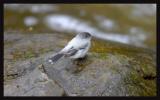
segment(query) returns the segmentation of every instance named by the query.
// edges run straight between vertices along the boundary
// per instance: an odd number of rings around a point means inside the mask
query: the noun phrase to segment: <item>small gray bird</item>
[[[90,33],[86,32],[80,32],[82,33],[78,33],[65,47],[54,56],[49,59],[49,62],[52,64],[57,61],[62,57],[68,57],[72,59],[76,59],[85,57],[85,56],[89,49],[91,44],[91,37],[92,37]]]

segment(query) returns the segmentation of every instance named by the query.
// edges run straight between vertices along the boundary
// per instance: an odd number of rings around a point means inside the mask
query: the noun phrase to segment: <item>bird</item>
[[[91,45],[91,40],[92,36],[91,33],[87,32],[81,32],[77,34],[73,39],[69,41],[67,45],[52,57],[50,57],[48,61],[52,64],[55,62],[57,62],[60,58],[65,57],[67,57],[71,59],[77,59],[81,58],[83,59],[86,55]]]

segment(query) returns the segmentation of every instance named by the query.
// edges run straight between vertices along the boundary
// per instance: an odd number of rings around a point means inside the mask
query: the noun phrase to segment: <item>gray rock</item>
[[[12,80],[12,81],[7,82],[5,86],[4,84],[4,96],[62,96],[64,91],[63,90],[61,87],[56,84],[54,80],[49,79],[47,75],[44,72],[42,68],[44,67],[41,65],[37,66],[34,64],[28,63],[29,68],[28,66],[27,70],[29,71],[23,71],[22,73],[18,73],[16,70],[15,73],[17,72],[18,77],[17,78]],[[32,65],[35,65],[33,69]],[[21,66],[23,70],[23,68],[25,67]],[[33,70],[28,70],[31,69]]]
[[[86,59],[80,60],[72,60],[67,58],[63,58],[54,64],[50,64],[47,60],[50,56],[54,55],[55,47],[57,47],[59,51],[60,49],[57,44],[54,44],[55,41],[58,41],[61,45],[67,43],[67,38],[61,38],[55,36],[53,38],[51,34],[46,34],[44,37],[44,34],[29,36],[31,35],[23,35],[25,36],[18,35],[14,38],[14,34],[6,34],[5,37],[6,45],[5,43],[4,68],[4,96],[65,96],[126,96],[156,96],[156,53],[150,50],[142,48],[137,48],[133,46],[129,46],[124,44],[121,44],[110,41],[105,41],[96,40],[92,41],[92,47]],[[33,47],[33,51],[39,51],[41,48],[50,49],[51,53],[47,50],[43,54],[39,52],[39,56],[30,57],[31,54],[20,54],[24,56],[18,58],[17,60],[16,57],[6,56],[13,52],[12,47],[17,48],[21,52],[29,46]],[[24,50],[28,53],[28,49]],[[17,56],[14,53],[13,56]],[[53,45],[49,43],[54,43]],[[26,41],[30,41],[26,43]]]
[[[51,64],[46,60],[50,57],[51,53],[49,53],[38,58],[32,59],[32,63],[22,63],[20,67],[13,67],[16,68],[26,69],[22,71],[15,70],[17,77],[11,81],[6,83],[4,87],[4,95],[7,96],[60,96],[64,95],[71,96],[152,96],[156,95],[156,68],[152,57],[150,57],[143,59],[143,62],[134,61],[134,57],[132,58],[120,54],[102,53],[103,54],[97,53],[90,53],[86,59],[73,61],[74,60],[64,58],[60,59],[57,63]],[[141,54],[141,56],[147,56],[145,55]]]
[[[148,92],[150,92],[150,87],[147,87],[147,84],[149,84],[153,82],[152,86],[154,92],[149,94],[151,95],[155,95],[156,91],[154,91],[156,88],[154,87],[157,83],[154,83],[155,79],[156,78],[154,78],[150,80],[144,79],[144,76],[139,76],[143,73],[142,72],[138,73],[137,71],[131,63],[131,59],[123,55],[105,54],[102,55],[107,57],[106,58],[102,60],[102,58],[98,55],[100,54],[90,54],[87,59],[87,60],[81,62],[82,65],[76,64],[72,61],[68,59],[62,59],[57,63],[53,64],[55,65],[49,64],[50,63],[44,61],[44,64],[47,75],[52,79],[57,81],[60,86],[65,90],[66,95],[71,96],[134,96],[145,95],[149,95]],[[154,74],[150,74],[151,76],[149,77],[155,77],[155,73]],[[155,66],[152,66],[154,71],[155,71]],[[140,67],[140,64],[136,66]],[[130,87],[134,87],[135,88],[130,88]]]

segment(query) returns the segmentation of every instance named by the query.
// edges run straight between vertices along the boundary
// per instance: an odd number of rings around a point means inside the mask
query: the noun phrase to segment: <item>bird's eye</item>
[[[90,37],[90,34],[86,34],[86,37]]]
[[[89,34],[86,34],[86,37],[89,37]]]

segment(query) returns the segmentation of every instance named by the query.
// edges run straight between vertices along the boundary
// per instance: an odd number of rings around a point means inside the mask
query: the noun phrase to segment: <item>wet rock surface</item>
[[[106,51],[100,50],[94,50],[95,45],[92,45],[91,51],[90,51],[85,59],[77,60],[73,60],[65,58],[60,59],[57,63],[51,64],[46,60],[54,54],[55,54],[54,50],[45,52],[37,57],[36,56],[22,60],[16,61],[13,65],[8,58],[3,59],[5,64],[4,67],[5,72],[4,75],[4,96],[156,96],[156,63],[155,52],[145,49],[139,48],[133,49],[136,47],[128,46],[124,44],[120,45],[116,43],[107,41],[109,42],[106,42],[107,46]],[[6,55],[9,51],[9,45],[6,45]],[[49,35],[43,35],[40,40],[49,36]],[[45,44],[47,40],[44,39],[41,43]],[[58,41],[62,38],[53,37]],[[123,47],[123,53],[118,48]],[[67,42],[67,39],[62,40],[65,41],[64,44]],[[35,37],[34,41],[37,41],[37,38]],[[13,45],[20,43],[24,42],[18,42]],[[102,44],[98,44],[98,45],[102,47]],[[22,47],[15,46],[15,47],[20,48]],[[50,40],[54,40],[52,37]],[[45,49],[47,45],[45,45],[44,47]],[[55,46],[57,44],[52,44]],[[49,44],[48,48],[51,46]]]

